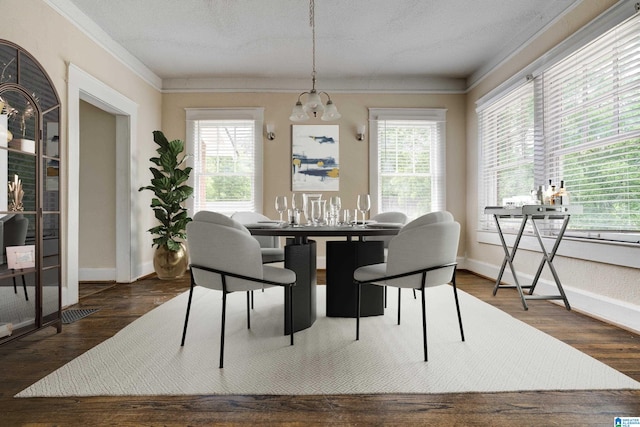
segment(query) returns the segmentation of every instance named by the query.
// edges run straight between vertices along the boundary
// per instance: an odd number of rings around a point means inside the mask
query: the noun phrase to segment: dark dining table
[[[310,237],[343,237],[345,240],[332,240],[326,242],[326,316],[331,317],[356,317],[356,308],[357,288],[353,284],[353,271],[360,266],[384,262],[384,241],[366,238],[385,236],[392,236],[398,233],[402,224],[368,222],[363,225],[338,225],[334,226],[322,225],[315,226],[311,225],[293,226],[274,221],[245,225],[253,236],[278,236],[286,238],[284,266],[296,273],[297,279],[293,294],[294,302],[294,331],[302,330],[312,326],[316,319],[316,287],[317,283],[316,270],[316,242]],[[361,316],[371,316],[384,314],[384,293],[382,287],[369,285],[362,288],[361,295]],[[285,316],[285,334],[289,333],[290,327]],[[285,310],[289,309],[290,302],[285,294]]]

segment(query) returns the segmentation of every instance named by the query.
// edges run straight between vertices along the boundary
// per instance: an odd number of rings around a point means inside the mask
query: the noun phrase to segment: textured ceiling
[[[403,81],[439,78],[462,79],[467,86],[493,66],[513,53],[539,31],[575,4],[578,0],[315,0],[317,50],[316,54],[318,81],[384,81],[401,87]],[[301,0],[48,0],[89,32],[91,20],[111,38],[165,82],[186,79],[250,79],[254,81],[310,79],[312,60],[308,1]]]

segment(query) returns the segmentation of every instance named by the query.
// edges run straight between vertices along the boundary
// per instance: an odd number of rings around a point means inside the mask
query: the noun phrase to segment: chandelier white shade
[[[312,56],[313,60],[312,71],[312,88],[309,92],[304,92],[300,94],[289,119],[295,122],[305,121],[312,117],[316,118],[319,114],[322,121],[330,121],[339,119],[341,115],[332,101],[328,93],[322,91],[318,92],[315,88],[316,78],[315,55],[315,29],[314,6],[314,0],[310,0],[309,11],[310,25],[312,29]],[[327,102],[324,104],[321,96],[323,93],[327,98]],[[303,96],[305,98],[303,103]]]

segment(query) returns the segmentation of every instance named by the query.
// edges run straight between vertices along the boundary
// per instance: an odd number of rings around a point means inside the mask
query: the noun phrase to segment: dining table
[[[296,272],[296,285],[293,289],[293,315],[295,332],[311,327],[317,318],[316,296],[317,276],[317,243],[311,237],[344,238],[339,240],[326,240],[326,317],[356,317],[357,288],[353,283],[353,272],[360,266],[385,262],[384,241],[375,238],[397,235],[403,224],[395,223],[382,223],[371,221],[334,225],[294,225],[278,221],[264,221],[244,226],[255,236],[276,236],[286,238],[284,267]],[[384,315],[384,293],[381,286],[364,285],[361,292],[361,316]],[[291,305],[289,297],[285,294],[285,314]],[[284,330],[287,335],[291,328],[285,315]]]

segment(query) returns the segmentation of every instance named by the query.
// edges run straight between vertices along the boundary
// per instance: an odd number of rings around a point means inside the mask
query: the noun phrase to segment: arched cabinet
[[[55,89],[43,68],[29,53],[11,42],[0,40],[0,242],[1,246],[0,267],[0,344],[48,326],[61,330],[61,266],[59,174],[60,101]]]

